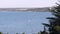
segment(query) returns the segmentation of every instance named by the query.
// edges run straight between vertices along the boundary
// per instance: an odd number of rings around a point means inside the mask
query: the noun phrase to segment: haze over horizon
[[[50,7],[56,5],[55,2],[57,2],[57,0],[0,0],[0,8],[20,8],[18,7],[23,8],[27,8],[40,7]]]

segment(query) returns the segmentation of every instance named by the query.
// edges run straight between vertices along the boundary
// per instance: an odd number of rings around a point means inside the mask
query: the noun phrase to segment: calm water
[[[25,32],[27,34],[37,33],[38,31],[42,31],[43,30],[43,26],[42,23],[47,23],[49,21],[45,18],[47,17],[51,16],[50,17],[52,16],[51,13],[47,12],[0,12],[0,31],[4,33],[5,34],[7,33],[5,32],[9,32],[9,34],[15,34],[17,32],[20,34],[23,32]]]

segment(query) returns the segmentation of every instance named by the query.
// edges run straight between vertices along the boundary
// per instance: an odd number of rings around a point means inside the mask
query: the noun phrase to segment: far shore
[[[35,12],[33,11],[40,12],[49,11],[51,9],[48,7],[44,7],[46,8],[0,8],[0,11],[32,11]]]

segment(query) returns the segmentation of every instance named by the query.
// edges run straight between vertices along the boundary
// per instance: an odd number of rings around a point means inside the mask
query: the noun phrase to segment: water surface
[[[20,34],[20,33],[25,32],[27,34],[37,33],[38,31],[42,31],[43,30],[43,26],[42,23],[47,23],[49,21],[45,18],[47,17],[51,16],[50,17],[52,16],[50,12],[0,12],[0,31],[4,33],[5,34],[7,33],[5,32],[9,32],[9,34],[15,34],[17,32]]]

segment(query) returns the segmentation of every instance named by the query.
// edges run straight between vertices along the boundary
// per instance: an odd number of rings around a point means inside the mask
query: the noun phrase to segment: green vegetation
[[[25,34],[25,32],[21,33],[24,34]]]
[[[41,34],[41,32],[38,32],[38,34]]]
[[[16,34],[18,34],[17,32]]]
[[[44,24],[42,25],[46,25],[44,26],[48,27],[49,34],[60,34],[60,4],[57,3],[57,6],[53,8],[55,9],[50,11],[53,13],[51,14],[55,16],[53,17],[47,17],[48,20],[49,18],[49,24],[42,23]]]
[[[54,17],[47,17],[48,20],[49,18],[49,24],[43,23],[44,27],[44,30],[37,33],[38,34],[60,34],[60,4],[57,3],[57,6],[53,8],[55,9],[51,10],[52,15],[54,15]],[[46,30],[46,26],[48,29],[48,33]],[[3,34],[1,31],[0,34]],[[25,32],[21,33],[24,34],[25,34]],[[20,33],[16,33],[14,34],[18,34]],[[7,34],[9,34],[8,32]],[[34,34],[33,32],[32,34]]]
[[[3,34],[1,31],[0,34]]]

